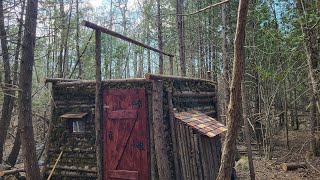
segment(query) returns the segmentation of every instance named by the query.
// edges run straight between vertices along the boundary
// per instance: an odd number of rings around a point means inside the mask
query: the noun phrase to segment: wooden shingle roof
[[[188,112],[175,112],[174,114],[175,118],[181,121],[190,126],[202,134],[207,136],[211,138],[226,131],[227,130],[225,126],[221,123],[213,118],[205,114],[198,111],[192,111]]]

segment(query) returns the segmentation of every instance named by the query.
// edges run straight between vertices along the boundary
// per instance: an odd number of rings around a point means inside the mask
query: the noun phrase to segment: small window
[[[80,134],[85,133],[85,129],[86,123],[85,116],[86,118],[87,113],[67,113],[61,116],[60,117],[66,120],[66,128],[68,129],[70,133],[76,134]]]
[[[75,133],[84,133],[85,131],[85,122],[82,120],[73,120],[72,125],[72,132]]]

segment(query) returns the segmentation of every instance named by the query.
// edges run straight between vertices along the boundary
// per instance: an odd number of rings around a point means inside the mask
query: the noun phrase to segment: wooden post
[[[168,98],[169,114],[170,126],[171,130],[171,134],[173,149],[174,163],[175,167],[175,171],[176,179],[179,179],[181,175],[179,166],[178,157],[177,140],[175,132],[176,132],[175,122],[173,108],[173,102],[172,97],[173,99],[172,92],[172,87],[168,92]]]
[[[211,71],[207,71],[207,79],[209,80],[213,79],[211,77]]]
[[[163,119],[163,81],[157,80],[159,81],[155,80],[153,82],[153,89],[152,94],[153,100],[153,116],[154,136],[154,140],[156,157],[158,169],[159,176],[159,180],[165,180],[172,179],[170,170],[169,159],[167,151],[167,147],[169,147],[169,142],[166,142],[166,138],[165,140],[166,134],[165,127]]]
[[[169,56],[170,66],[170,75],[173,75],[173,56]]]
[[[101,134],[102,126],[103,115],[102,110],[102,99],[101,78],[101,31],[97,30],[96,30],[95,34],[96,48],[95,52],[96,54],[96,84],[95,105],[95,138],[96,136],[95,145],[96,149],[97,169],[97,178],[98,180],[102,180],[103,178],[103,162],[102,147],[103,147],[101,139],[102,139],[102,132]]]

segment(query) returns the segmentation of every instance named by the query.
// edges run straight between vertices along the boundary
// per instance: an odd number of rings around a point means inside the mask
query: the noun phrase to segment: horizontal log
[[[80,172],[91,173],[95,173],[98,171],[87,169],[81,168],[69,167],[65,166],[61,166],[57,165],[55,169],[58,170],[67,171]],[[51,169],[54,167],[52,166],[48,166],[45,168]]]
[[[8,170],[0,171],[0,177],[2,177],[8,175],[17,173],[26,171],[23,169],[10,169],[12,170]]]
[[[170,80],[187,81],[196,81],[209,82],[213,83],[215,82],[205,79],[193,78],[189,77],[175,76],[162,75],[156,74],[151,74],[149,73],[145,74],[145,76],[146,79],[155,80],[166,80],[166,79]]]
[[[201,103],[210,102],[214,102],[216,101],[212,98],[200,98],[202,99],[198,98],[182,98],[177,100],[176,98],[174,101],[176,103],[186,102],[189,103]]]
[[[96,81],[94,80],[77,80],[79,81],[65,82],[60,82],[56,84],[56,87],[67,87],[72,86],[89,85],[94,85],[95,87]],[[144,83],[144,82],[146,83],[150,81],[143,78],[133,78],[131,79],[117,79],[101,80],[102,84],[111,83]]]
[[[89,174],[85,174],[87,175],[83,174],[84,175],[76,174],[67,174],[53,173],[52,176],[64,177],[77,178],[96,178],[97,176],[98,175]],[[47,173],[48,175],[48,172]]]
[[[203,112],[204,114],[209,115],[215,114],[217,112],[214,110],[210,111],[207,111]]]
[[[90,22],[88,21],[83,20],[81,23],[82,26],[85,26],[93,29],[98,30],[102,32],[110,35],[121,39],[123,40],[134,44],[145,48],[153,51],[159,53],[166,55],[170,57],[174,57],[174,55],[167,53],[166,53],[162,51],[145,44],[128,37],[125,36],[114,31],[110,30],[106,28]]]
[[[214,97],[215,95],[215,93],[213,92],[201,92],[185,91],[181,91],[183,92],[179,92],[173,93],[174,98],[175,97]]]
[[[59,109],[70,108],[95,108],[95,105],[93,104],[91,105],[65,105],[57,106],[55,107]]]
[[[307,166],[305,162],[300,162],[296,163],[283,163],[281,166],[284,171],[297,170],[295,169],[302,168],[306,168]]]
[[[71,79],[57,78],[46,78],[45,83],[49,83],[62,82],[66,82],[79,81],[79,79]]]
[[[89,105],[89,106],[95,103],[94,99],[90,100],[84,101],[79,101],[65,100],[63,101],[59,100],[61,101],[56,101],[54,102],[56,106],[71,105]]]
[[[78,150],[64,150],[64,154],[71,153],[93,153],[97,152],[93,149],[80,149]],[[49,152],[58,153],[62,152],[61,151],[61,149],[57,148],[55,149],[49,149]]]

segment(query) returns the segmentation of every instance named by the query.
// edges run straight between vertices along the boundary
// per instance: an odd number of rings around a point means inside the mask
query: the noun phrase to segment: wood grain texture
[[[147,180],[148,178],[147,140],[146,113],[146,98],[144,89],[109,89],[104,91],[104,105],[109,107],[105,109],[104,132],[104,145],[105,149],[104,152],[105,156],[104,160],[105,168],[105,172],[113,172],[105,174],[105,180],[118,179],[131,179],[135,177],[140,180]],[[141,106],[137,106],[131,102],[141,101]],[[139,177],[134,175],[130,171],[139,173]],[[136,113],[136,116],[132,116]]]
[[[169,161],[169,157],[168,152],[169,142],[166,141],[167,133],[165,127],[166,129],[163,119],[163,82],[161,81],[153,81],[153,90],[152,94],[153,100],[152,105],[153,103],[153,120],[154,136],[155,150],[159,176],[159,180],[166,180],[171,179],[170,166]]]

